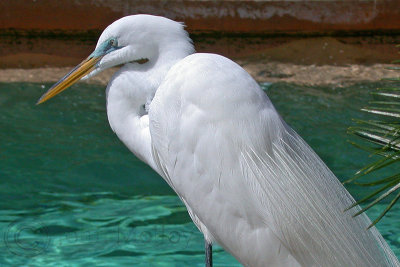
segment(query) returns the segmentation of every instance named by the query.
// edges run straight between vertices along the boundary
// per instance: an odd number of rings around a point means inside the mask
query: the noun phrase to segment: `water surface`
[[[79,84],[43,105],[35,106],[35,102],[50,84],[0,83],[0,179],[0,229],[2,233],[0,241],[0,266],[204,266],[203,238],[191,221],[185,209],[168,185],[148,167],[137,159],[127,150],[110,129],[107,122],[103,86]],[[365,116],[358,111],[370,97],[368,93],[379,84],[361,84],[346,88],[322,87],[307,87],[281,83],[263,87],[283,117],[315,150],[341,180],[348,178],[369,160],[368,155],[348,144],[346,130],[354,117],[360,118]],[[396,253],[400,257],[400,204],[377,226]],[[215,266],[240,266],[232,257],[216,246],[214,253]],[[368,189],[350,186],[349,190],[357,198],[365,195]],[[369,212],[370,217],[376,217],[385,206],[379,205]]]

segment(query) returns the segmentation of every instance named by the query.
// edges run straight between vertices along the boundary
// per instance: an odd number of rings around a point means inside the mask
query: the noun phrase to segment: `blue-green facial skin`
[[[115,38],[109,38],[100,45],[89,57],[100,57],[105,55],[109,53],[119,49],[123,47],[118,47],[118,40]]]

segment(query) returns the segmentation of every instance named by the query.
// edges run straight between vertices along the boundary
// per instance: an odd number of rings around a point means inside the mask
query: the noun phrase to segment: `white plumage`
[[[237,64],[222,56],[211,54],[195,54],[190,40],[182,25],[165,18],[146,15],[124,17],[110,25],[100,37],[96,51],[111,38],[118,40],[118,49],[102,54],[96,67],[88,77],[108,67],[123,64],[120,70],[114,75],[107,88],[107,113],[111,127],[131,151],[160,174],[175,191],[185,204],[193,220],[208,241],[217,242],[245,266],[291,267],[300,266],[357,266],[361,267],[400,266],[399,262],[375,227],[366,230],[371,221],[364,214],[352,219],[352,215],[360,208],[355,208],[350,212],[344,212],[354,201],[335,176],[305,142],[283,121],[266,95],[250,75]],[[147,59],[146,63],[139,65],[140,59]]]
[[[334,175],[300,137],[283,122],[270,101],[258,85],[240,66],[221,56],[209,54],[195,54],[187,57],[172,67],[156,93],[149,111],[151,137],[157,165],[171,185],[196,217],[197,223],[209,238],[214,239],[235,256],[239,261],[248,266],[395,266],[398,262],[376,229],[366,230],[370,222],[365,215],[352,219],[352,212],[343,213],[354,201]]]

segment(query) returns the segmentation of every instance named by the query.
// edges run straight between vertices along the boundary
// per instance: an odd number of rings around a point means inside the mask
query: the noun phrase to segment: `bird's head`
[[[148,15],[132,15],[120,19],[114,22],[105,29],[101,35],[94,51],[85,59],[55,84],[38,100],[37,104],[40,104],[55,96],[80,80],[89,78],[108,68],[129,63],[143,64],[149,62],[150,65],[156,61],[163,49],[167,49],[172,46],[177,50],[188,50],[184,53],[191,54],[193,47],[187,33],[184,29],[183,24],[163,17]]]

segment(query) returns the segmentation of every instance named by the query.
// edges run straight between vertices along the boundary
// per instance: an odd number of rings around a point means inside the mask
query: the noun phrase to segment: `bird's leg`
[[[205,238],[205,266],[208,267],[212,267],[213,263],[212,265],[212,243],[208,241]]]

